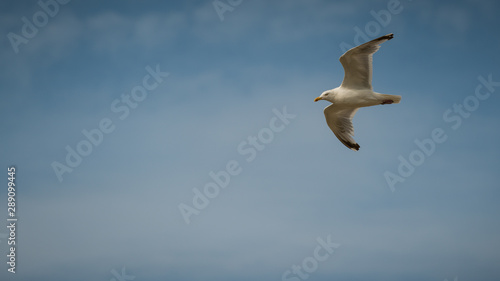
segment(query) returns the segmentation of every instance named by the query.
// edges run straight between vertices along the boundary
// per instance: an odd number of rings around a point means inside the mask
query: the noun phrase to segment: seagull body
[[[378,38],[353,48],[349,50],[341,56],[339,60],[343,66],[345,74],[341,86],[324,92],[314,100],[326,100],[332,103],[324,109],[325,118],[329,127],[340,141],[347,147],[353,150],[357,151],[360,147],[353,138],[354,134],[354,130],[352,124],[352,118],[360,107],[365,107],[383,104],[399,103],[402,96],[382,94],[374,92],[371,85],[372,75],[372,55],[380,48],[380,44],[393,38],[393,33]]]

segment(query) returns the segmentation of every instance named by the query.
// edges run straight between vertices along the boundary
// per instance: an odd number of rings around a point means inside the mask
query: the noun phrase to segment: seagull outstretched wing
[[[357,112],[358,108],[341,109],[337,109],[333,103],[324,109],[324,112],[327,123],[330,128],[339,140],[347,147],[353,150],[359,150],[360,147],[353,138],[354,134],[354,131],[352,123],[352,119],[356,112]]]
[[[339,59],[345,71],[344,79],[341,85],[343,87],[354,89],[372,89],[371,83],[372,77],[372,56],[380,47],[379,45],[384,42],[393,38],[393,34],[390,33],[353,48],[344,53]]]

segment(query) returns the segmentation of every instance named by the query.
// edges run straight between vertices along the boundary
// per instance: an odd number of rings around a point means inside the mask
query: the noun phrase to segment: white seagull
[[[373,91],[371,83],[372,77],[372,56],[380,47],[379,45],[384,42],[393,38],[393,34],[390,33],[353,48],[344,53],[339,59],[344,69],[345,74],[341,86],[324,92],[313,101],[326,100],[332,103],[324,109],[325,118],[329,127],[340,141],[347,147],[353,150],[357,151],[360,147],[352,137],[354,134],[352,123],[352,118],[360,107],[365,107],[383,104],[399,103],[402,96],[382,94]]]

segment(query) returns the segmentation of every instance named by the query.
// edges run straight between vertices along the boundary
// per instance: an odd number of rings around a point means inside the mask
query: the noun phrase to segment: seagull
[[[345,146],[354,151],[358,151],[360,147],[353,138],[354,134],[352,119],[359,108],[364,107],[396,103],[400,102],[402,96],[382,94],[373,91],[371,83],[372,77],[372,58],[374,53],[380,48],[380,44],[393,38],[393,34],[390,33],[360,45],[349,50],[342,55],[339,59],[344,69],[345,74],[342,84],[337,88],[325,91],[313,101],[325,100],[332,103],[324,109],[324,113],[327,124],[336,136]]]

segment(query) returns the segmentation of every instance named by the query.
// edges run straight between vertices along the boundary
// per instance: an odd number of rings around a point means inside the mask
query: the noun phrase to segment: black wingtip
[[[356,143],[344,142],[343,142],[345,146],[352,150],[357,151],[359,150],[360,146],[360,145]]]
[[[388,34],[384,36],[381,37],[384,39],[390,40],[394,38],[394,34],[393,33],[389,33],[391,34]]]

